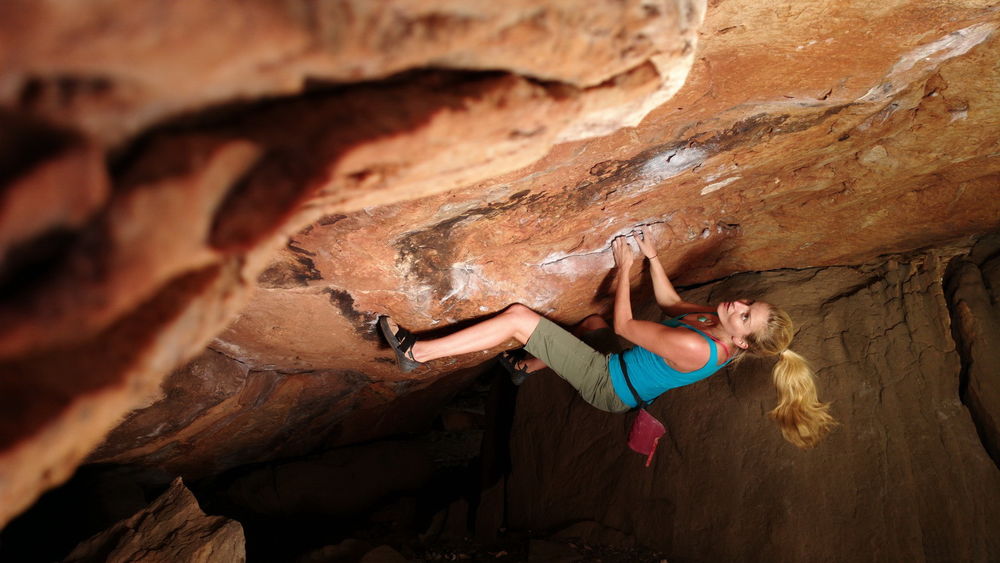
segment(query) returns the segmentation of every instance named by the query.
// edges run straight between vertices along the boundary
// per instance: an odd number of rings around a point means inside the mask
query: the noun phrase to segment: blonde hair
[[[778,393],[779,403],[768,415],[776,421],[785,439],[801,449],[814,447],[830,430],[837,423],[829,413],[829,404],[819,402],[813,371],[806,359],[788,348],[794,335],[792,320],[786,312],[772,305],[766,326],[758,332],[749,334],[746,338],[748,344],[747,353],[756,356],[779,356],[778,360],[772,371],[772,378]]]

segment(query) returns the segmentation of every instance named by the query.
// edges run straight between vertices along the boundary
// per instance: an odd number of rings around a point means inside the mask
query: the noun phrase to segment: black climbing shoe
[[[509,372],[512,383],[516,386],[520,386],[532,373],[527,371],[523,363],[523,354],[515,355],[513,352],[505,351],[499,357],[499,361],[504,368]]]
[[[414,359],[412,351],[413,345],[417,342],[417,338],[410,332],[397,325],[387,316],[381,316],[378,320],[378,326],[391,347],[395,352],[398,365],[400,370],[405,373],[411,371],[425,364]]]

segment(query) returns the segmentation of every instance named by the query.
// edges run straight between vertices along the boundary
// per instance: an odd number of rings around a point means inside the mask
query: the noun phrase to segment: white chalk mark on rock
[[[944,61],[964,54],[977,45],[988,39],[998,27],[996,23],[980,23],[951,33],[936,41],[919,47],[901,57],[893,66],[883,81],[869,90],[860,100],[868,102],[876,101],[890,97],[901,90],[909,83],[905,80],[897,81],[893,79],[920,64],[933,67]]]
[[[740,179],[741,179],[741,176],[735,176],[721,181],[710,184],[705,187],[701,190],[700,195],[705,195],[718,190],[727,185]]]
[[[438,301],[442,303],[455,296],[461,300],[473,298],[477,296],[496,294],[496,285],[485,277],[480,266],[463,263],[452,264],[450,275],[450,284],[451,290]]]
[[[637,229],[642,229],[657,239],[659,226],[668,222],[659,218],[625,226],[609,236],[599,248],[592,248],[571,253],[561,252],[551,253],[536,265],[546,273],[563,276],[571,280],[577,279],[583,276],[591,276],[614,267],[614,259],[611,249],[612,240],[620,236],[627,235]]]
[[[702,163],[709,155],[707,150],[697,147],[683,147],[663,152],[649,159],[639,167],[638,178],[627,185],[628,192],[633,195],[647,191],[657,186],[666,180],[673,177]]]

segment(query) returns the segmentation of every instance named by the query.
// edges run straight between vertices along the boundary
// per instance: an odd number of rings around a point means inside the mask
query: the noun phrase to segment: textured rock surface
[[[268,394],[288,379],[338,373],[310,391],[321,419],[335,422],[351,412],[339,406],[368,381],[377,382],[387,400],[435,382],[436,392],[445,397],[457,387],[441,375],[457,367],[482,363],[490,354],[442,363],[415,378],[396,373],[389,353],[373,339],[375,315],[387,311],[415,329],[488,314],[518,299],[567,323],[608,306],[603,279],[611,264],[607,241],[624,229],[643,223],[672,245],[664,260],[682,283],[703,281],[741,270],[871,261],[886,252],[931,245],[997,227],[998,199],[997,118],[990,110],[998,96],[994,84],[970,76],[996,71],[995,13],[972,10],[918,41],[908,34],[928,22],[912,18],[893,35],[877,36],[830,25],[855,20],[865,9],[851,8],[824,24],[829,36],[810,44],[813,29],[784,29],[789,36],[777,45],[756,46],[738,5],[721,4],[708,14],[704,43],[688,85],[640,127],[584,143],[560,145],[533,167],[416,202],[367,207],[361,212],[330,214],[294,236],[263,271],[253,301],[211,347],[243,364],[260,386],[241,387],[243,400],[287,410]],[[199,463],[238,462],[226,456],[173,456],[166,450],[179,435],[130,420],[93,459],[124,462],[156,454],[193,472]],[[212,416],[236,416],[263,441],[284,440],[289,427],[225,407]],[[848,42],[864,41],[849,52],[883,59],[831,57]],[[763,79],[773,72],[797,76],[793,86]],[[339,427],[332,443],[347,443],[358,436]],[[901,5],[880,14],[885,18],[909,18]],[[221,428],[208,417],[191,429]],[[129,451],[128,445],[141,435],[148,446]],[[214,440],[193,440],[182,432],[179,443],[218,443]],[[404,410],[392,408],[393,418],[405,426]],[[168,400],[159,407],[164,412],[181,407]],[[832,76],[850,76],[833,89]],[[799,17],[820,16],[806,8]],[[311,442],[329,440],[318,432]]]
[[[136,561],[241,562],[246,560],[243,530],[239,523],[222,517],[206,516],[201,510],[195,498],[179,478],[172,483],[171,487],[145,510],[80,544],[64,561],[69,562],[92,561],[121,562]]]
[[[0,7],[0,150],[0,184],[3,188],[0,332],[0,404],[7,414],[0,428],[0,523],[9,519],[45,489],[62,481],[127,411],[158,401],[163,376],[198,353],[244,306],[257,277],[289,235],[332,213],[403,200],[475,182],[531,164],[559,140],[586,137],[634,124],[678,89],[693,61],[696,30],[704,14],[703,1],[598,3],[582,18],[571,3],[524,3],[511,9],[468,3],[222,3],[205,6],[145,4],[128,8],[97,0],[71,4],[10,2]],[[264,419],[250,409],[274,407],[279,427],[295,426],[286,416],[301,392],[302,378],[276,385],[273,376],[249,375],[249,391],[212,412],[215,417]],[[306,390],[314,405],[301,411],[306,420],[331,407],[333,395],[354,393],[358,408],[330,416],[383,419],[362,409],[397,398],[402,393],[382,391],[377,373],[334,383],[320,392]],[[210,462],[196,457],[196,467],[230,466],[250,460],[244,455]],[[172,395],[214,405],[219,396],[199,397],[200,387]],[[534,56],[537,44],[550,42],[566,58]],[[249,451],[280,439],[265,422],[266,433]],[[306,449],[316,443],[309,437],[292,448]],[[192,420],[191,434],[211,420]],[[208,430],[221,437],[225,425]]]
[[[651,66],[677,80],[667,85],[674,90],[682,83],[691,60],[676,66],[694,51],[694,32],[705,13],[703,0],[595,2],[582,11],[577,2],[518,0],[501,4],[439,0],[304,2],[299,0],[247,3],[231,0],[202,5],[142,3],[124,12],[117,3],[94,0],[72,3],[13,0],[2,7],[0,103],[23,106],[57,121],[71,123],[105,142],[117,142],[164,118],[214,105],[303,92],[315,83],[346,84],[382,79],[417,67],[486,71],[505,70],[517,75],[582,89],[632,78],[629,73]],[[627,100],[615,87],[610,96],[616,103]],[[643,86],[656,90],[660,81],[638,80]],[[600,102],[590,109],[605,109]]]
[[[954,336],[963,359],[961,390],[963,402],[968,405],[981,439],[995,463],[1000,467],[1000,308],[1000,236],[993,235],[979,242],[967,258],[954,261],[946,287],[952,312]]]
[[[565,532],[602,542],[613,532],[664,551],[670,561],[920,561],[992,561],[1000,551],[994,523],[1000,514],[1000,473],[979,442],[970,412],[959,400],[960,359],[949,333],[948,312],[942,289],[943,263],[931,255],[871,268],[834,267],[738,276],[687,295],[696,300],[728,299],[743,295],[783,304],[800,324],[793,348],[809,358],[818,372],[822,398],[829,400],[840,427],[816,449],[804,453],[788,445],[765,414],[776,402],[767,362],[751,362],[662,396],[651,408],[669,430],[649,469],[643,467],[644,458],[626,448],[627,419],[598,412],[585,404],[556,376],[531,377],[521,388],[511,441],[512,473],[508,482],[510,527]]]
[[[477,317],[519,300],[566,323],[605,309],[610,238],[641,223],[663,240],[664,262],[681,283],[703,282],[741,271],[868,263],[879,257],[959,240],[1000,227],[1000,135],[997,10],[988,3],[756,2],[728,0],[719,2],[608,3],[580,12],[576,3],[518,4],[516,11],[462,3],[308,3],[173,5],[120,10],[112,3],[6,3],[1,7],[0,164],[3,204],[0,343],[0,522],[24,508],[42,490],[63,480],[89,452],[92,461],[153,465],[197,477],[241,465],[418,428],[492,356],[484,353],[402,376],[373,334],[373,320],[385,311],[417,330]],[[884,410],[886,424],[906,424],[910,406],[895,402]],[[858,504],[858,514],[878,519],[877,500]],[[865,406],[842,388],[838,404]],[[188,367],[180,367],[211,341],[211,349]],[[539,45],[559,45],[551,56],[539,56]],[[888,455],[893,440],[870,446]],[[65,177],[80,178],[77,189],[67,190]],[[738,444],[749,466],[760,461]],[[18,138],[38,143],[24,153]]]

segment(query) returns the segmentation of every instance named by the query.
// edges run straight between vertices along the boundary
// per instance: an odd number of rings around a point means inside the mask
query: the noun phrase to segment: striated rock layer
[[[166,118],[216,105],[305,92],[317,84],[347,84],[380,80],[411,69],[432,68],[471,71],[502,71],[535,81],[561,84],[572,90],[598,87],[589,109],[596,112],[588,126],[577,124],[574,137],[597,126],[635,125],[649,109],[662,102],[683,83],[695,44],[694,34],[704,15],[705,3],[699,0],[663,0],[590,3],[583,10],[577,2],[565,0],[518,0],[501,4],[431,0],[307,2],[296,0],[249,3],[227,0],[206,5],[141,3],[123,11],[117,3],[91,0],[68,4],[52,1],[11,0],[2,7],[0,101],[79,128],[103,143],[116,144]],[[654,90],[666,86],[666,93],[648,100],[631,99],[625,83]],[[633,110],[625,122],[607,117],[628,115],[627,109]]]
[[[533,163],[556,142],[599,135],[636,123],[678,89],[693,62],[696,30],[704,15],[703,1],[609,2],[593,5],[583,17],[567,2],[496,7],[454,2],[235,3],[122,6],[96,0],[71,4],[12,2],[0,7],[0,41],[4,70],[0,77],[0,218],[0,288],[0,405],[8,415],[0,426],[0,523],[24,508],[44,489],[64,480],[126,412],[159,401],[163,376],[198,353],[244,306],[257,278],[291,234],[332,213],[392,203],[473,183]],[[384,387],[362,362],[331,370],[331,377],[311,377],[322,389],[305,389],[311,408],[275,398],[299,396],[302,378],[278,384],[274,374],[247,378],[260,383],[215,411],[223,421],[242,411],[257,423],[269,420],[293,432],[292,410],[308,421],[329,410],[336,394],[348,395],[344,410],[330,412],[330,424],[365,411],[407,393]],[[257,446],[236,453],[209,448],[212,467],[247,463],[274,437],[275,425],[264,432],[249,426]],[[220,429],[191,407],[187,433]],[[174,394],[213,406],[222,396],[203,397],[198,384]],[[567,59],[535,57],[538,44],[554,45]],[[316,444],[308,435],[289,449],[301,451]]]
[[[871,16],[863,7],[843,7],[819,29],[790,27],[782,41],[758,47],[746,25],[762,21],[749,6],[722,4],[709,11],[699,58],[685,88],[638,127],[587,142],[559,145],[532,167],[418,201],[330,214],[293,236],[261,274],[253,300],[212,345],[212,362],[232,362],[230,399],[223,403],[198,393],[183,401],[167,398],[122,425],[91,459],[131,463],[150,456],[185,473],[213,472],[265,453],[249,444],[273,443],[274,456],[306,451],[315,445],[345,443],[419,424],[419,404],[436,405],[465,381],[449,374],[459,367],[482,364],[492,353],[441,362],[418,374],[400,375],[373,331],[376,314],[389,313],[408,326],[424,330],[494,312],[517,300],[568,323],[609,307],[605,277],[612,263],[607,243],[617,234],[642,224],[670,248],[661,258],[681,283],[701,282],[741,270],[868,262],[885,253],[934,245],[998,227],[998,142],[995,85],[980,75],[996,72],[995,11],[952,11],[949,29],[928,28],[919,40],[908,34],[931,23],[926,12],[909,13],[903,4]],[[833,25],[838,22],[857,22],[860,16],[884,18],[883,36]],[[199,422],[154,427],[151,422],[181,408]],[[373,391],[389,409],[368,412],[359,402]],[[172,375],[170,389],[194,383],[187,371]],[[216,437],[227,427],[253,438],[224,441]],[[318,430],[286,439],[294,423]],[[788,85],[774,80],[775,73],[797,77]],[[274,416],[286,412],[299,422],[281,423]],[[798,18],[819,17],[820,13],[804,8]],[[782,15],[777,21],[789,27],[794,19]],[[423,394],[418,401],[407,400],[419,388]],[[378,425],[357,422],[375,415]]]
[[[884,255],[963,241],[1000,227],[999,13],[989,2],[777,2],[664,0],[660,2],[524,3],[499,8],[464,2],[215,3],[121,9],[111,2],[8,2],[1,8],[0,141],[0,363],[0,522],[6,521],[84,460],[149,465],[194,479],[241,465],[418,429],[494,355],[489,353],[439,362],[413,374],[399,374],[372,326],[380,312],[420,331],[477,318],[519,300],[566,324],[608,308],[609,241],[640,224],[660,239],[662,261],[681,284],[701,283],[742,271],[871,263]],[[975,460],[975,428],[949,417],[925,425],[970,445],[954,455]],[[912,404],[882,403],[874,427],[904,424],[914,413]],[[870,412],[869,398],[835,387],[839,410]],[[846,423],[841,432],[888,456],[896,441],[870,441]],[[877,496],[860,496],[855,514],[880,519]],[[996,546],[948,540],[958,553],[996,553]],[[710,451],[744,453],[748,468],[764,459],[735,442]],[[655,518],[634,531],[644,542],[668,525]],[[694,559],[698,544],[670,543],[672,552]],[[783,516],[772,500],[760,501],[769,518]],[[970,472],[990,483],[989,472],[970,460]],[[865,475],[870,460],[845,459]]]

